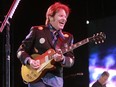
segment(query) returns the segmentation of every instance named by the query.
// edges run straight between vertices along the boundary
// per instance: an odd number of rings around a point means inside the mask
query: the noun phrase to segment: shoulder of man
[[[63,31],[63,36],[66,38],[74,36],[71,34],[71,33]]]
[[[31,29],[34,29],[41,30],[45,29],[45,25],[41,25],[39,26],[32,26]]]

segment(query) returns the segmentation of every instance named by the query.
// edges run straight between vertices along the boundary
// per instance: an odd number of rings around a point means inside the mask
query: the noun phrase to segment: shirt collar
[[[55,34],[55,33],[59,35],[62,39],[65,39],[64,34],[63,36],[62,30],[57,30],[50,24],[48,24],[48,27],[53,34]]]

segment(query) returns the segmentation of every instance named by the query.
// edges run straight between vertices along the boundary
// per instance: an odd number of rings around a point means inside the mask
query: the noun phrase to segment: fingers
[[[40,66],[40,60],[35,60],[31,59],[30,62],[30,66],[35,69],[38,69]]]
[[[57,53],[53,55],[54,60],[57,62],[59,62],[63,60],[63,55],[58,53]]]
[[[62,54],[62,50],[60,49],[56,49],[56,52],[60,54]]]

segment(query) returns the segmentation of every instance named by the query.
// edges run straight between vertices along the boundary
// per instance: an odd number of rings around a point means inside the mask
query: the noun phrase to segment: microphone
[[[80,76],[84,74],[82,73],[76,73],[74,74],[69,75],[71,76]]]
[[[80,76],[84,75],[82,72],[80,73],[71,74],[69,75],[64,77],[65,79],[71,77]]]

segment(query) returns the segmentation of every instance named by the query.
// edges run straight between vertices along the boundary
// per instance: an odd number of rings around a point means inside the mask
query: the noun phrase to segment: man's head
[[[57,2],[55,3],[49,7],[46,13],[46,25],[50,23],[55,29],[60,30],[58,29],[63,29],[68,17],[70,12],[70,8],[66,5],[59,2]]]
[[[103,86],[105,84],[109,77],[109,73],[106,71],[104,71],[101,75],[99,79],[99,81]]]

